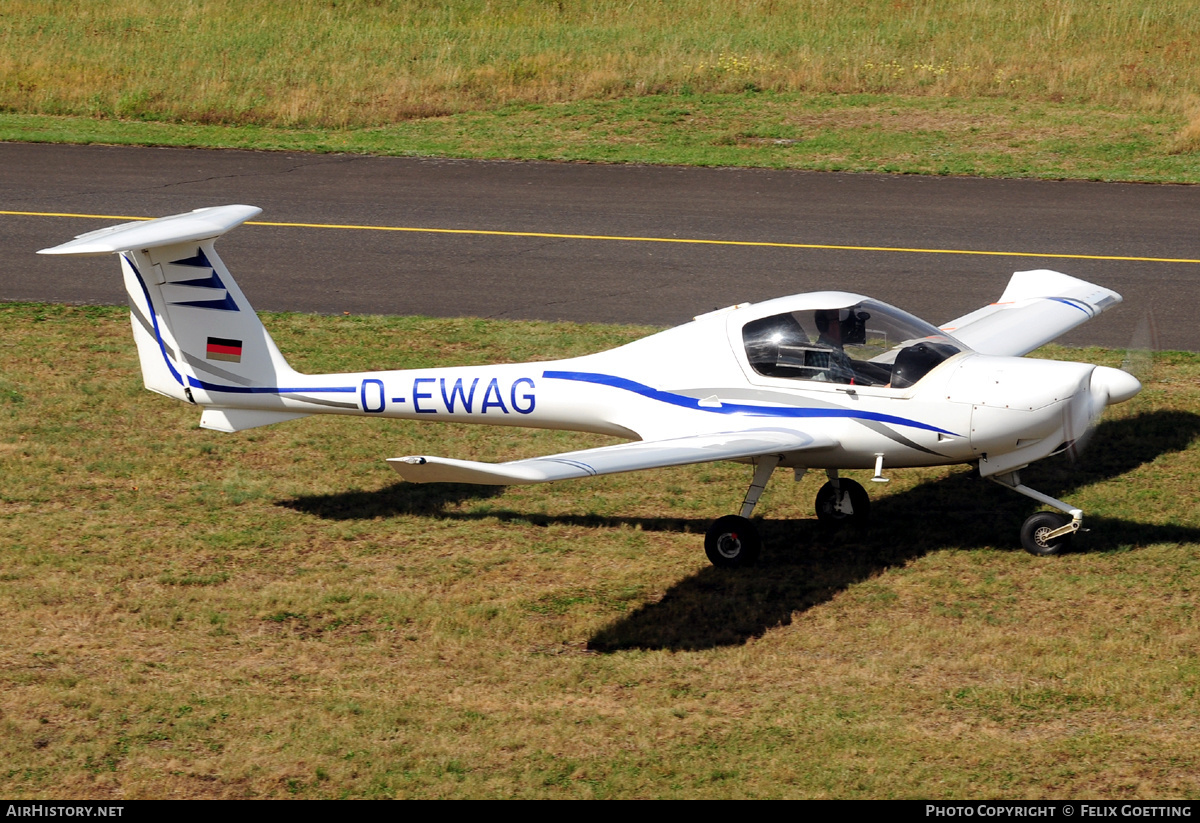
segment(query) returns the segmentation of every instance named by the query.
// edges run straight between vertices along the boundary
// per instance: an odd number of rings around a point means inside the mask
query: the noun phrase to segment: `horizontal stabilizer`
[[[388,459],[388,463],[408,482],[447,482],[492,485],[528,484],[687,464],[751,458],[763,455],[832,448],[839,444],[831,438],[813,436],[800,431],[778,428],[764,428],[744,431],[697,435],[654,441],[639,441],[498,464],[418,456]]]
[[[202,428],[231,433],[309,416],[302,412],[283,412],[263,410],[216,408],[206,408],[202,414],[200,425]]]
[[[229,205],[199,209],[191,212],[144,221],[133,221],[80,235],[73,240],[55,247],[39,250],[38,254],[55,255],[102,255],[138,249],[147,249],[210,239],[218,237],[261,213],[258,207],[242,205]]]
[[[1122,301],[1121,295],[1112,290],[1051,270],[1015,272],[999,302],[982,308],[942,325],[942,329],[977,352],[994,355],[1021,356],[1053,340]]]

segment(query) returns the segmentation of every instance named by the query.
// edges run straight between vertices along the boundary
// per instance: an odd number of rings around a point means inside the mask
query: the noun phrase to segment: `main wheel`
[[[709,529],[705,538],[705,553],[715,567],[732,568],[751,566],[756,562],[761,546],[761,541],[756,528],[750,520],[736,515],[727,515],[716,520]]]
[[[838,482],[840,486],[840,506],[839,502],[839,490],[835,488],[832,482],[828,482],[822,486],[816,497],[815,509],[818,519],[823,522],[845,522],[860,525],[865,523],[869,514],[869,498],[864,488],[858,482],[840,477]]]
[[[1040,556],[1051,556],[1060,554],[1068,548],[1074,534],[1070,533],[1053,538],[1046,538],[1049,533],[1069,523],[1071,518],[1064,514],[1049,512],[1039,512],[1029,517],[1023,524],[1020,535],[1023,548],[1032,554]]]

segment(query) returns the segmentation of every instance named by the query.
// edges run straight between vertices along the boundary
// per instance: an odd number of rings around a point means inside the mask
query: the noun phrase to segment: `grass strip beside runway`
[[[750,478],[745,466],[718,464],[510,489],[398,484],[382,458],[418,452],[496,461],[603,442],[576,434],[320,417],[230,435],[197,429],[198,411],[143,390],[126,310],[6,303],[0,310],[7,341],[0,359],[0,717],[0,792],[9,797],[916,797],[1195,798],[1200,746],[1194,708],[1200,634],[1193,584],[1200,572],[1200,522],[1191,496],[1200,476],[1200,356],[1163,354],[1141,397],[1111,410],[1079,464],[1051,460],[1025,471],[1025,482],[1085,508],[1092,531],[1076,540],[1080,553],[1040,560],[1013,547],[1028,501],[955,468],[896,472],[882,491],[872,487],[873,528],[862,534],[818,529],[811,505],[820,477],[773,479],[758,509],[767,546],[761,567],[729,575],[710,568],[700,547],[705,526],[737,505]],[[566,356],[621,344],[651,330],[564,324],[291,314],[263,316],[280,347],[300,370],[444,365]],[[1118,366],[1121,352],[1057,350],[1052,354]]]

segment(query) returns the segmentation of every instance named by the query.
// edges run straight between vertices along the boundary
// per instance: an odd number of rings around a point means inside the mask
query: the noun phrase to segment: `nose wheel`
[[[1065,514],[1050,512],[1038,512],[1027,519],[1022,527],[1020,537],[1023,548],[1030,553],[1039,556],[1053,556],[1062,553],[1068,549],[1075,532],[1070,527],[1073,519]]]

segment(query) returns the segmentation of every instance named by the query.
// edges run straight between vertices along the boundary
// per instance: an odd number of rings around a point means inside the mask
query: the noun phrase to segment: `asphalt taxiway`
[[[67,259],[38,256],[33,252],[129,217],[163,216],[214,204],[247,203],[265,209],[256,222],[226,235],[218,248],[252,303],[261,310],[471,316],[672,325],[715,307],[806,291],[833,289],[869,294],[938,324],[998,298],[1013,270],[1051,268],[1100,283],[1123,293],[1126,303],[1062,338],[1069,344],[1127,347],[1138,325],[1151,319],[1160,348],[1200,350],[1196,315],[1200,300],[1200,187],[613,165],[500,162],[287,153],[0,143],[0,299],[104,304],[124,302],[118,269],[111,258]]]

